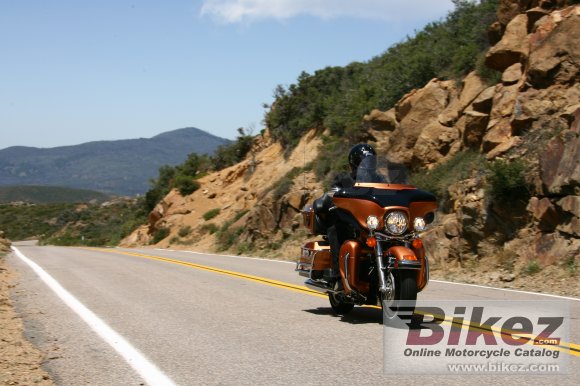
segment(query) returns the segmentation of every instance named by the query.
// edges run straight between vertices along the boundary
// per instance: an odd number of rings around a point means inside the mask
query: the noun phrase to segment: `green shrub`
[[[202,233],[207,233],[212,234],[216,233],[219,229],[217,225],[213,223],[209,223],[202,225],[200,229]]]
[[[202,216],[206,221],[210,220],[214,218],[221,213],[219,208],[214,208],[216,209],[212,209],[203,214]]]
[[[295,167],[292,169],[285,175],[271,186],[270,189],[275,189],[273,194],[275,200],[279,200],[283,196],[289,192],[295,180],[299,175],[307,170],[310,170],[312,166],[310,164],[303,167]]]
[[[576,256],[572,255],[572,254],[568,256],[568,257],[565,261],[565,266],[571,276],[575,275],[577,268]]]
[[[170,229],[165,227],[161,227],[155,232],[152,241],[151,239],[151,244],[156,244],[163,240],[164,239],[169,236],[170,232]]]
[[[234,223],[238,221],[241,218],[247,213],[250,211],[248,210],[240,210],[242,211],[238,211],[234,217],[233,221]]]
[[[189,236],[191,234],[192,230],[191,226],[183,226],[185,227],[181,227],[178,232],[179,237],[183,237],[182,238]]]
[[[525,178],[525,173],[528,168],[527,164],[520,159],[511,162],[507,162],[502,160],[496,160],[489,165],[488,186],[488,191],[493,200],[500,202],[521,201],[527,201],[530,195],[530,188]]]
[[[232,230],[229,229],[229,223],[226,229],[221,228],[217,235],[217,244],[218,242],[217,249],[219,251],[223,251],[227,250],[233,246],[235,242],[239,239],[239,236],[243,233],[244,229],[243,227],[239,227]]]
[[[472,150],[468,150],[458,153],[446,162],[438,165],[431,170],[424,169],[410,174],[410,183],[424,190],[431,192],[437,196],[439,200],[445,201],[448,197],[448,187],[453,183],[468,178],[473,171],[481,168],[483,160],[482,156],[478,153]]]
[[[522,269],[522,273],[525,275],[532,275],[539,272],[541,268],[537,260],[532,260],[527,263],[527,265]]]
[[[476,62],[475,69],[477,75],[486,82],[489,86],[494,85],[500,82],[501,80],[502,73],[485,65],[485,54],[481,53],[478,58]]]
[[[192,177],[180,174],[176,176],[173,183],[175,188],[177,188],[181,195],[185,196],[189,195],[198,190],[200,186],[199,182],[195,181]]]

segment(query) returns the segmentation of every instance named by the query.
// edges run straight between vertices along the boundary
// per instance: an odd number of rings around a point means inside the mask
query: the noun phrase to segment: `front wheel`
[[[385,277],[387,287],[387,291],[381,294],[380,299],[383,312],[383,316],[385,320],[391,320],[403,312],[408,313],[413,311],[415,302],[417,298],[417,288],[416,271],[410,270],[397,270],[399,271],[389,272]],[[403,308],[396,305],[396,301],[406,301],[405,307]]]
[[[354,304],[346,301],[343,293],[330,293],[328,294],[331,307],[334,312],[339,315],[344,315],[350,312],[354,308]]]

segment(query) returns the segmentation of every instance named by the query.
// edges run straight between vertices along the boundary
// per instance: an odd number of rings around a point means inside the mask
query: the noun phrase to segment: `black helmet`
[[[376,168],[376,152],[372,146],[368,144],[358,144],[351,148],[348,159],[353,175],[356,175],[358,167],[364,159],[368,157],[373,157],[368,161],[371,161],[369,167]]]

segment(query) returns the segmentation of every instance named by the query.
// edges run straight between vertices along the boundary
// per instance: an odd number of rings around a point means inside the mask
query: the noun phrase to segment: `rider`
[[[354,187],[355,181],[362,182],[383,182],[384,180],[376,171],[376,152],[371,145],[361,143],[352,147],[349,153],[348,160],[351,171],[350,173],[340,173],[335,178],[332,187],[333,191]],[[332,209],[332,199],[326,192],[323,196],[315,201],[315,211],[323,217],[326,228],[326,232],[330,246],[332,259],[332,271],[329,279],[337,282],[340,287],[339,255],[340,247],[344,241],[350,237],[351,229],[347,224],[340,220],[336,213]]]

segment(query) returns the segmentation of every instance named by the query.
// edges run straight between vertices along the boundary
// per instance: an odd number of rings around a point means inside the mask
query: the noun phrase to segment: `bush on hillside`
[[[302,72],[295,83],[287,87],[279,86],[275,89],[273,107],[265,114],[265,121],[275,139],[288,148],[294,147],[305,132],[313,128],[329,128],[332,136],[352,144],[366,138],[361,126],[361,117],[375,108],[386,110],[390,108],[405,94],[414,88],[420,88],[433,78],[459,78],[475,68],[477,59],[488,47],[486,30],[496,18],[495,11],[499,0],[483,0],[478,3],[465,0],[454,0],[455,8],[444,20],[432,23],[404,41],[391,47],[383,54],[365,63],[352,63],[344,67],[328,67],[310,74]]]

